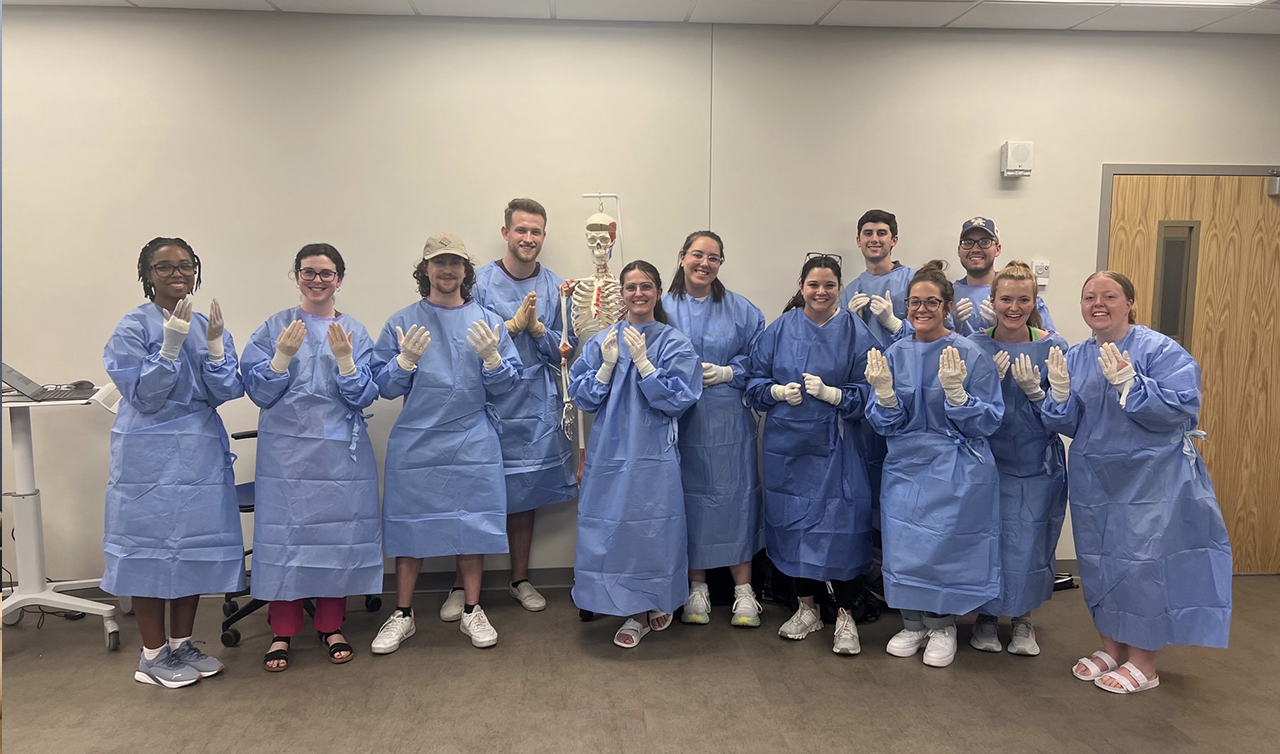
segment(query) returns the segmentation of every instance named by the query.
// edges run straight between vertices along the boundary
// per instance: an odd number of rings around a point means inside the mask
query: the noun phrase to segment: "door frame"
[[[1208,165],[1104,163],[1102,167],[1102,177],[1097,255],[1097,271],[1108,269],[1113,180],[1116,175],[1205,176],[1255,176],[1270,177],[1280,175],[1280,165]]]

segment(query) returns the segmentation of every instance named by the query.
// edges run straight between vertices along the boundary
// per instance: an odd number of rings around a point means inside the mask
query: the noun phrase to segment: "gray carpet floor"
[[[1162,653],[1160,688],[1127,698],[1109,694],[1069,675],[1073,660],[1099,647],[1079,590],[1062,592],[1034,614],[1042,654],[1036,658],[978,653],[967,646],[973,617],[961,621],[959,654],[951,668],[936,669],[885,654],[883,645],[901,626],[894,612],[860,628],[864,652],[855,658],[831,654],[831,626],[801,643],[778,639],[775,629],[788,617],[782,607],[766,603],[761,629],[731,628],[727,608],[716,608],[709,626],[674,625],[665,633],[652,633],[634,650],[620,650],[610,642],[620,618],[581,622],[566,589],[547,590],[549,609],[529,614],[503,592],[485,593],[485,607],[501,638],[494,649],[475,650],[457,628],[435,617],[442,594],[418,595],[418,633],[393,655],[372,657],[367,647],[390,606],[370,615],[352,598],[346,634],[358,653],[348,665],[331,665],[312,631],[295,638],[290,670],[269,675],[260,666],[270,635],[263,612],[243,622],[241,646],[227,649],[219,644],[220,601],[204,600],[195,636],[226,663],[226,672],[185,689],[165,690],[132,681],[140,645],[131,616],[122,620],[124,647],[116,653],[103,648],[101,621],[50,618],[37,630],[35,615],[4,631],[3,749],[8,754],[87,752],[300,752],[770,752],[978,752],[1280,752],[1280,585],[1280,577],[1236,577],[1231,649],[1172,648]]]

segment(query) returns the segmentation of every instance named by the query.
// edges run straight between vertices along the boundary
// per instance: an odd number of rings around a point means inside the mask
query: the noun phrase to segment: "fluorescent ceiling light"
[[[1065,4],[1113,5],[1130,6],[1139,5],[1152,6],[1174,6],[1183,7],[1188,6],[1211,7],[1231,6],[1244,7],[1260,6],[1269,0],[1016,0],[1016,2],[1028,2],[1052,4],[1056,3]],[[1000,4],[999,0],[991,4]]]

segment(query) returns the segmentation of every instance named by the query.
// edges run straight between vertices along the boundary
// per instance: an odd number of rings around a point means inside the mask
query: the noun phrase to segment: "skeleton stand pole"
[[[583,424],[584,420],[582,412],[572,402],[568,392],[569,379],[568,356],[570,351],[568,341],[568,331],[571,324],[568,313],[568,297],[565,290],[561,290],[561,305],[563,326],[560,346],[561,362],[562,389],[564,405],[568,411],[576,411],[576,420],[577,446],[579,458],[578,480],[581,485],[585,456],[585,448]]]

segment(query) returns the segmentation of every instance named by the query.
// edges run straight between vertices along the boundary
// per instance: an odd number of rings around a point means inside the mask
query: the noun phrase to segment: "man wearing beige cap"
[[[414,274],[422,299],[390,316],[375,345],[370,366],[383,399],[404,398],[403,407],[390,434],[385,461],[383,517],[385,556],[396,558],[396,607],[371,644],[374,654],[389,654],[416,631],[411,602],[424,557],[454,555],[465,598],[460,627],[476,647],[493,647],[499,637],[479,604],[484,554],[507,552],[505,487],[496,417],[485,408],[498,396],[517,387],[522,364],[501,318],[471,300],[476,271],[461,239],[451,232],[430,237]]]

